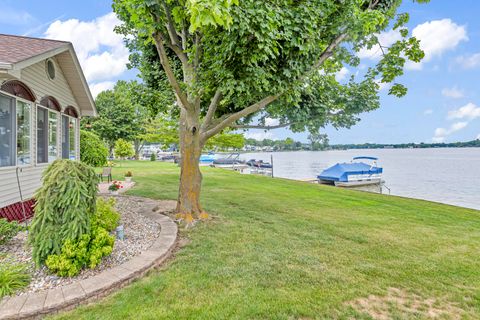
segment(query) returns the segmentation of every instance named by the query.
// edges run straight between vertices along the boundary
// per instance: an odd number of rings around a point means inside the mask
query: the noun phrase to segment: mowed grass
[[[417,200],[347,190],[287,180],[240,174],[221,169],[203,168],[204,178],[202,197],[204,208],[214,217],[210,221],[180,232],[189,240],[164,267],[95,304],[81,307],[71,312],[60,315],[59,319],[369,319],[383,316],[394,319],[422,319],[436,316],[440,319],[480,319],[480,211],[472,210]],[[172,164],[128,161],[113,169],[117,179],[130,169],[137,184],[130,194],[158,199],[176,199],[179,168]]]

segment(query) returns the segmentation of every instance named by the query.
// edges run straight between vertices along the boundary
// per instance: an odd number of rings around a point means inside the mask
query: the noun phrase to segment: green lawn
[[[335,319],[370,319],[372,315],[396,319],[421,319],[436,315],[441,319],[480,318],[480,212],[423,201],[346,190],[286,180],[239,174],[219,169],[204,168],[203,204],[214,219],[181,233],[190,240],[163,268],[93,305],[81,307],[69,313],[60,315],[60,319]],[[145,162],[124,162],[113,170],[117,179],[127,170],[132,170],[137,185],[129,194],[161,199],[176,199],[179,169],[172,164]]]

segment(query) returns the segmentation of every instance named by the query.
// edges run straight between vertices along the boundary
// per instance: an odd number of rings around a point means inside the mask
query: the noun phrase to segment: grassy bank
[[[480,318],[480,212],[428,202],[345,190],[287,180],[238,174],[220,169],[204,168],[203,206],[215,218],[181,234],[190,240],[162,270],[155,272],[94,305],[83,307],[58,317],[62,319],[319,319],[343,318],[369,319],[373,316],[385,316],[398,319],[425,318],[429,316]],[[175,199],[178,182],[178,168],[171,164],[144,162],[124,162],[113,170],[117,178],[127,170],[133,171],[137,185],[129,194],[161,199]]]

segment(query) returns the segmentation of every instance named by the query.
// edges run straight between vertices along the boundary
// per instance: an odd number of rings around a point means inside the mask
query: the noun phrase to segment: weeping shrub
[[[107,164],[107,158],[109,153],[108,149],[99,136],[93,133],[83,130],[81,130],[80,135],[80,157],[81,161],[88,165],[95,167],[103,166]]]
[[[32,256],[37,265],[42,264],[50,254],[60,254],[63,243],[68,239],[74,241],[80,239],[82,235],[90,233],[91,219],[95,212],[98,177],[92,168],[82,163],[69,160],[56,160],[48,167],[43,176],[43,184],[34,196],[36,200],[35,213],[31,226],[29,236],[29,242],[32,246]]]

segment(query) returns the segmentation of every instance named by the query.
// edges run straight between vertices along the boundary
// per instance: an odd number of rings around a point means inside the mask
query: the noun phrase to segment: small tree
[[[328,146],[329,140],[327,135],[326,134],[316,133],[311,133],[308,137],[309,140],[311,145],[311,150],[316,151],[320,150],[324,150]]]
[[[88,165],[95,167],[99,167],[105,165],[107,162],[107,158],[109,153],[108,149],[103,141],[94,133],[83,130],[81,130],[80,135],[81,135],[80,142],[80,157],[81,161]]]
[[[114,151],[115,156],[118,158],[123,159],[134,156],[135,154],[133,147],[133,145],[129,142],[122,139],[118,139],[115,144]]]
[[[33,259],[37,265],[43,263],[50,254],[60,254],[63,243],[68,239],[75,241],[90,231],[90,221],[95,212],[98,177],[92,168],[80,162],[65,160],[55,160],[44,173],[42,186],[35,194],[34,198],[36,199],[35,214],[30,228],[29,241],[32,246]]]

